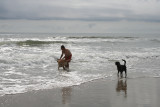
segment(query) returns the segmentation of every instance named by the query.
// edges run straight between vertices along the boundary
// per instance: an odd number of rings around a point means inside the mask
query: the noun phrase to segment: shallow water
[[[75,85],[79,85],[82,83],[102,78],[108,78],[114,80],[117,78],[117,72],[116,67],[114,64],[115,61],[120,61],[121,65],[123,63],[121,59],[125,59],[127,62],[128,78],[141,78],[156,77],[160,77],[160,65],[159,67],[160,59],[160,34],[138,34],[106,33],[102,34],[96,33],[83,33],[75,34],[77,33],[69,34],[70,33],[62,34],[58,33],[52,34],[30,34],[22,33],[16,34],[12,33],[8,34],[2,33],[0,35],[0,85],[0,95],[9,94],[21,93],[34,90],[47,89],[58,87],[63,87]],[[62,44],[66,46],[66,48],[70,49],[73,55],[72,60],[70,64],[70,72],[66,72],[61,68],[59,71],[57,68],[57,64],[56,59],[60,57],[61,53],[60,47]]]

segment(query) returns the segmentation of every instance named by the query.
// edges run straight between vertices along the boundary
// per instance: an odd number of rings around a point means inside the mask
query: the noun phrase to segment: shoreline
[[[23,93],[16,94],[10,95],[5,95],[0,97],[0,107],[53,107],[99,107],[97,106],[104,107],[155,107],[159,107],[160,103],[159,101],[160,97],[160,91],[159,93],[160,88],[159,81],[160,83],[160,78],[137,78],[133,79],[125,78],[115,80],[111,80],[107,78],[103,78],[105,79],[100,79],[85,83],[82,84],[78,86],[74,86],[58,88],[48,89]]]

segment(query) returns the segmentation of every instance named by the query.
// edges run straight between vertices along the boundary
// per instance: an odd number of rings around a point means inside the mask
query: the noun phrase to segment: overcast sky
[[[0,28],[1,28],[0,32],[3,32],[15,30],[18,28],[25,32],[25,29],[29,32],[29,26],[31,26],[35,29],[42,29],[47,32],[51,31],[56,32],[56,30],[59,32],[64,31],[68,32],[77,25],[77,32],[83,32],[83,30],[90,30],[92,33],[92,30],[97,29],[97,32],[104,32],[108,29],[112,29],[114,33],[114,27],[117,29],[122,30],[122,26],[126,28],[129,23],[128,29],[133,30],[135,29],[140,30],[135,26],[141,26],[145,29],[146,25],[152,25],[145,30],[147,30],[151,29],[155,31],[160,31],[160,0],[0,0]],[[116,27],[121,24],[121,27]],[[56,25],[50,25],[54,23]],[[106,29],[102,28],[106,26]],[[47,30],[44,29],[46,26]],[[20,28],[24,26],[25,28]],[[69,24],[67,25],[63,23]],[[42,27],[44,24],[44,28]],[[106,25],[112,26],[110,27]],[[80,27],[86,27],[85,28]],[[101,30],[104,29],[104,31]]]

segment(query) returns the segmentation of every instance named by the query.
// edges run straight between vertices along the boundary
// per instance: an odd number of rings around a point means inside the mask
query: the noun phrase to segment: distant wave
[[[94,36],[70,36],[68,37],[53,37],[49,39],[51,40],[46,40],[46,38],[44,39],[40,38],[42,39],[30,39],[20,38],[16,39],[10,38],[7,40],[3,40],[3,38],[0,42],[0,45],[13,45],[15,44],[19,46],[38,46],[50,44],[68,44],[66,43],[70,42],[74,43],[74,40],[80,40],[78,41],[83,42],[84,39],[89,40],[91,39],[96,40],[97,43],[97,39],[106,40],[121,40],[119,41],[126,39],[135,39],[138,37],[128,37],[126,36],[122,37],[124,36],[119,37],[113,36],[114,37],[108,36],[96,36],[98,37]],[[101,40],[100,42],[102,42]]]
[[[39,45],[50,44],[61,43],[65,43],[66,44],[68,42],[60,41],[45,41],[31,40],[28,40],[24,41],[20,41],[15,44],[22,46],[24,45],[35,46]]]
[[[160,39],[152,39],[151,41],[155,42],[160,43]]]
[[[67,44],[67,42],[63,41],[49,41],[35,40],[26,40],[24,41],[6,41],[0,42],[0,45],[4,45],[7,44],[8,45],[15,44],[19,46],[23,46],[27,45],[28,46],[38,46],[48,44],[55,44],[60,43]]]
[[[126,37],[128,36],[124,37],[118,37],[114,36],[116,37],[112,36],[114,37],[106,36],[82,36],[80,37],[72,36],[67,38],[76,39],[93,39],[91,38],[96,39],[124,39],[122,38],[127,39],[131,39],[136,38],[138,37]]]

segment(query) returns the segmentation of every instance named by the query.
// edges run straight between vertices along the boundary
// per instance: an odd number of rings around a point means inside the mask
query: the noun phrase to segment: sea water
[[[126,61],[128,75],[127,79],[144,78],[151,78],[160,77],[160,34],[148,34],[126,33],[52,33],[48,34],[18,33],[0,33],[0,95],[20,93],[36,90],[47,89],[77,85],[97,79],[106,78],[113,80],[117,79],[117,69],[114,62],[118,61],[122,64],[124,64],[123,59],[127,60]],[[65,71],[61,68],[58,71],[57,59],[60,58],[61,52],[60,46],[63,45],[72,52],[72,59],[70,63],[70,68],[69,72]]]

